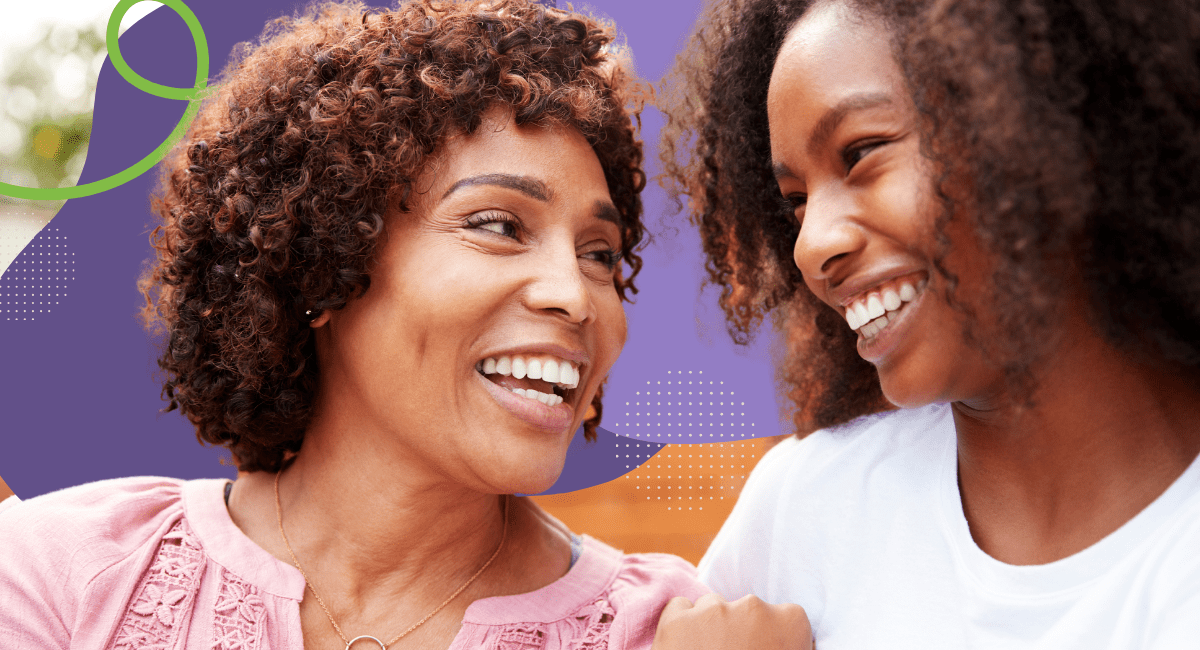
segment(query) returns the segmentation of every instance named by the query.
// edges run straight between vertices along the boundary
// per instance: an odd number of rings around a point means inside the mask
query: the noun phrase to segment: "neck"
[[[1032,401],[1005,395],[953,404],[959,447],[959,479],[964,511],[977,545],[995,558],[1011,564],[1043,564],[1075,554],[1113,532],[1160,496],[1200,453],[1200,385],[1193,371],[1162,364],[1143,363],[1114,348],[1087,324],[1070,331],[1085,333],[1073,337],[1035,369]]]

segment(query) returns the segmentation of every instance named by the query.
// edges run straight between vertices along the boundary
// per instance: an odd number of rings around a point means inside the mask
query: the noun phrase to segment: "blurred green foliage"
[[[90,132],[96,82],[105,52],[104,38],[97,27],[77,28],[60,24],[44,27],[42,37],[29,47],[4,52],[5,70],[0,81],[0,180],[21,186],[56,187],[75,185],[82,169]],[[3,196],[5,203],[30,203]]]

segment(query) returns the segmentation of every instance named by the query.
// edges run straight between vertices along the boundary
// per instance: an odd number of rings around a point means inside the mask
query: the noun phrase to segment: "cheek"
[[[614,290],[610,290],[597,300],[597,320],[596,325],[599,347],[597,351],[601,357],[600,361],[607,365],[603,369],[605,374],[619,356],[627,340],[627,326],[626,315],[621,301]]]

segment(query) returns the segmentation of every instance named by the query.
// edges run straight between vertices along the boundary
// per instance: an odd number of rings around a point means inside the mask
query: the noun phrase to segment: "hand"
[[[811,628],[807,615],[802,607],[793,604],[771,605],[754,596],[747,596],[733,602],[727,602],[718,594],[708,594],[698,599],[694,605],[687,598],[677,597],[668,602],[661,615],[651,650],[721,650],[751,648],[758,650],[812,650],[813,645]]]

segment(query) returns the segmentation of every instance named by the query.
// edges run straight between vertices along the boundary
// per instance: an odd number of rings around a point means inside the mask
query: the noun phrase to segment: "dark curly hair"
[[[934,189],[944,208],[937,222],[940,252],[934,266],[947,280],[950,303],[969,314],[971,308],[954,300],[955,277],[942,265],[949,243],[943,228],[962,214],[997,261],[989,301],[999,306],[998,334],[980,346],[1001,364],[1013,385],[1029,389],[1029,366],[1057,342],[1044,335],[1071,269],[1086,283],[1094,322],[1117,347],[1142,359],[1200,368],[1200,64],[1200,7],[1193,0],[849,0],[853,10],[883,19],[922,122],[922,151],[935,165]],[[710,6],[667,80],[660,104],[669,117],[662,134],[663,181],[669,192],[688,199],[688,214],[701,230],[710,281],[722,288],[720,300],[735,340],[744,344],[769,313],[786,339],[787,357],[778,370],[795,408],[793,419],[799,434],[840,423],[891,407],[882,396],[875,368],[856,355],[854,336],[839,316],[807,290],[791,256],[799,230],[790,208],[782,206],[771,166],[766,99],[774,59],[788,31],[813,3],[806,0],[731,0]]]
[[[151,237],[158,256],[141,280],[147,322],[164,324],[169,338],[158,364],[165,371],[164,398],[191,420],[201,441],[228,447],[242,471],[279,471],[301,446],[319,380],[310,320],[322,311],[339,309],[370,288],[369,268],[389,211],[407,210],[415,181],[427,160],[454,132],[474,133],[490,107],[508,106],[517,124],[557,124],[578,130],[594,148],[619,215],[623,255],[629,266],[615,281],[619,296],[627,300],[642,261],[633,251],[644,235],[640,194],[644,186],[638,85],[626,75],[612,25],[524,0],[449,2],[414,0],[389,11],[366,10],[356,1],[315,6],[300,15],[269,24],[257,47],[242,46],[186,137],[165,163],[154,206],[164,220]],[[584,431],[591,440],[602,412],[598,393]]]

